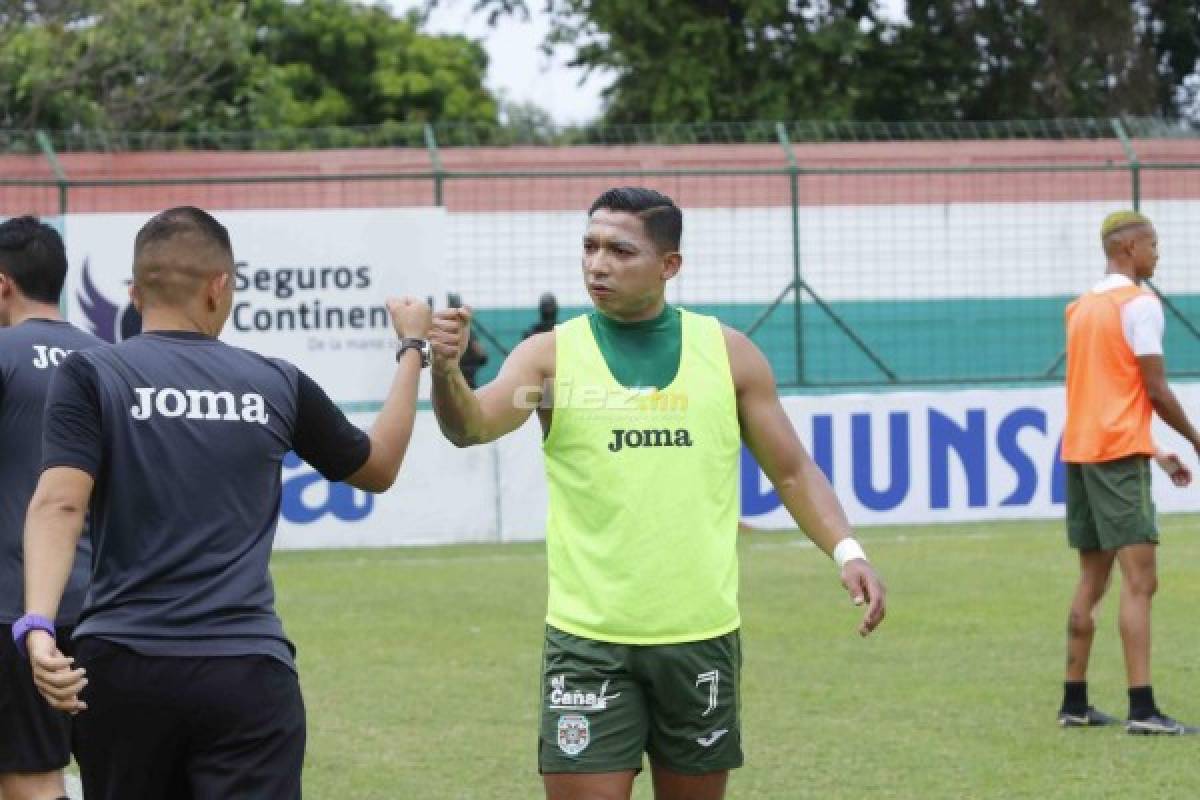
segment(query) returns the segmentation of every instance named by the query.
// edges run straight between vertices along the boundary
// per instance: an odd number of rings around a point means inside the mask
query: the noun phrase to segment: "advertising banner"
[[[466,541],[497,541],[495,445],[458,450],[443,438],[432,412],[419,412],[409,448],[396,483],[388,492],[376,495],[357,490],[343,483],[331,484],[293,454],[285,460],[280,522],[276,545],[281,548],[328,548],[442,544]],[[365,430],[370,424],[374,415],[351,414],[351,420]]]
[[[339,403],[377,403],[385,397],[393,372],[389,367],[396,339],[384,302],[388,296],[406,294],[437,299],[443,296],[442,269],[445,211],[437,208],[262,211],[213,211],[230,232],[237,269],[233,310],[221,338],[228,343],[291,361],[310,375]],[[152,216],[147,213],[70,214],[64,222],[70,267],[65,295],[68,320],[108,341],[119,341],[140,331],[140,317],[128,299],[135,233]]]
[[[829,476],[853,524],[861,526],[1062,517],[1065,509],[1065,470],[1057,457],[1065,410],[1061,388],[803,396],[783,398],[785,409],[816,462]],[[489,445],[457,450],[443,439],[431,412],[419,412],[413,441],[397,484],[389,493],[373,498],[343,486],[330,486],[308,467],[297,462],[286,470],[280,547],[370,546],[534,539],[544,536],[546,494],[538,425],[533,419],[511,436]],[[740,490],[743,523],[755,528],[794,528],[794,523],[751,455],[743,449]],[[1160,512],[1200,511],[1200,487],[1178,489],[1156,468],[1153,477],[1154,500]],[[1175,434],[1156,422],[1155,439],[1197,470],[1197,455]],[[1200,408],[1200,385],[1182,384],[1175,388],[1186,408]],[[354,415],[355,422],[367,426],[370,415]]]
[[[831,480],[854,525],[876,525],[1026,518],[1058,518],[1065,509],[1065,471],[1057,456],[1065,417],[1065,398],[1061,386],[1036,389],[977,390],[785,397],[784,406],[812,456]],[[742,518],[754,527],[794,527],[780,500],[749,454],[743,451]],[[1177,489],[1156,469],[1153,496],[1160,512],[1200,510],[1200,489]],[[1156,420],[1155,438],[1195,468],[1196,454],[1183,440]],[[1186,407],[1200,409],[1200,387],[1184,383],[1176,388]]]

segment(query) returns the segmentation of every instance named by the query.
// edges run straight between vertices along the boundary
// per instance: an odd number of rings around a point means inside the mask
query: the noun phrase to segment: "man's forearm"
[[[831,556],[837,544],[852,533],[847,517],[827,478],[817,465],[810,460],[794,473],[781,479],[775,484],[776,492],[796,523],[822,551]]]
[[[36,498],[27,513],[24,543],[25,611],[54,620],[73,565],[77,546],[84,522],[84,509],[47,502],[40,503]]]
[[[415,417],[421,368],[420,352],[410,348],[402,357],[385,401],[369,432],[373,450],[378,447],[385,456],[390,471],[394,476],[398,471],[411,438]]]
[[[1190,422],[1183,408],[1173,391],[1168,387],[1164,387],[1161,391],[1152,396],[1152,401],[1155,411],[1164,422],[1186,439],[1195,447],[1200,448],[1200,436]]]
[[[481,443],[483,439],[483,416],[478,399],[467,383],[462,371],[455,365],[435,368],[433,372],[432,403],[440,428],[449,441],[460,447]]]

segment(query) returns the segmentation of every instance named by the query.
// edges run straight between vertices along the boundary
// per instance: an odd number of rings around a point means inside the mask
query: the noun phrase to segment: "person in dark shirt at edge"
[[[536,334],[552,331],[556,327],[559,310],[556,297],[553,293],[547,292],[542,294],[539,300],[539,320],[523,332],[522,339],[527,339]]]
[[[66,795],[62,769],[70,762],[71,716],[50,708],[36,692],[27,663],[13,645],[11,627],[24,609],[22,537],[25,515],[40,472],[43,413],[51,376],[69,352],[101,345],[102,341],[63,321],[58,308],[67,271],[65,248],[58,231],[33,217],[24,215],[0,224],[0,797],[4,800],[45,800]],[[82,535],[55,623],[58,647],[67,653],[74,652],[69,640],[86,590],[91,557],[88,537]]]
[[[291,644],[275,611],[268,565],[280,507],[282,458],[292,449],[328,479],[378,493],[392,486],[410,439],[431,314],[428,304],[412,298],[388,299],[388,310],[401,341],[393,383],[369,434],[355,428],[316,384],[292,364],[218,342],[233,303],[234,261],[228,233],[214,217],[194,207],[177,207],[154,216],[135,237],[132,297],[143,317],[143,333],[119,344],[74,353],[63,362],[50,386],[43,446],[43,470],[28,512],[25,531],[26,645],[38,690],[57,709],[76,713],[77,753],[88,800],[128,800],[195,797],[250,800],[300,798],[306,719]],[[92,582],[75,634],[75,662],[60,653],[52,636],[54,619],[89,503],[94,554]]]

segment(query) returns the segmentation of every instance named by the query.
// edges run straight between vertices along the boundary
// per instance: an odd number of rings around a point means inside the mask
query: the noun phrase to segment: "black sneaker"
[[[1200,734],[1200,728],[1186,725],[1160,712],[1146,718],[1138,720],[1130,719],[1125,721],[1125,729],[1127,733],[1141,735],[1193,735]]]
[[[1064,710],[1059,712],[1057,720],[1059,726],[1065,728],[1110,726],[1118,723],[1117,718],[1104,713],[1091,706],[1082,714],[1071,713]]]

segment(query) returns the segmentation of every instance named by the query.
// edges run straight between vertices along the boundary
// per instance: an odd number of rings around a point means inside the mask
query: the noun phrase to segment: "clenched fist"
[[[466,349],[469,339],[471,319],[471,311],[467,308],[452,308],[434,313],[429,338],[434,361],[434,368],[442,370],[457,367],[459,361]]]
[[[422,300],[409,296],[403,296],[399,298],[389,298],[386,303],[390,315],[397,335],[402,338],[409,338],[426,339],[429,335],[432,313],[428,304]]]

